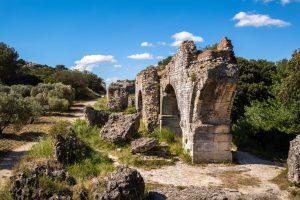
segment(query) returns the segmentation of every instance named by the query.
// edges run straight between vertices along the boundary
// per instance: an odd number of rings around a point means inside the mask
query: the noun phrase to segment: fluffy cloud
[[[113,66],[116,68],[121,68],[122,66],[123,65],[117,64]]]
[[[203,38],[199,36],[196,36],[191,33],[184,31],[182,32],[176,33],[171,37],[175,39],[175,41],[170,45],[173,46],[179,46],[183,41],[187,40],[191,40],[195,42],[203,42]]]
[[[121,80],[117,77],[109,77],[111,78],[107,78],[105,81],[108,83],[116,82],[117,80]]]
[[[152,55],[148,53],[144,53],[140,54],[136,54],[127,56],[127,58],[138,60],[146,60],[153,59],[153,55]]]
[[[153,46],[153,44],[149,42],[142,42],[141,45],[143,47],[148,47]]]
[[[233,20],[237,20],[238,22],[234,25],[237,27],[253,26],[254,27],[270,26],[283,27],[291,25],[289,24],[291,23],[278,19],[274,19],[267,15],[257,14],[248,13],[244,12],[239,12],[234,16]]]
[[[157,42],[157,45],[162,46],[164,46],[168,44],[165,42]]]
[[[81,60],[75,61],[75,66],[72,68],[75,69],[82,71],[86,70],[87,71],[92,71],[93,69],[93,68],[97,67],[102,64],[105,63],[115,63],[116,61],[112,55],[103,55],[97,54],[99,55],[87,55],[80,59]]]

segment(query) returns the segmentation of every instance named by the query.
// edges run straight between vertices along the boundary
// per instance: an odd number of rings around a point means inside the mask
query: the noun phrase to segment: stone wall
[[[159,80],[157,80],[158,75],[149,73],[147,69],[138,74],[136,81],[136,88],[140,87],[136,91],[136,99],[140,93],[142,99],[155,99],[160,96],[159,109],[159,123],[161,127],[167,127],[173,130],[177,134],[181,136],[184,148],[192,157],[194,163],[213,161],[229,161],[232,159],[231,150],[231,135],[229,135],[230,125],[230,117],[233,100],[235,95],[235,91],[237,79],[237,66],[233,51],[231,41],[224,37],[218,45],[216,50],[207,50],[203,52],[197,50],[195,44],[191,41],[187,41],[183,42],[171,61],[160,74]],[[142,101],[142,106],[139,106],[139,102],[137,98],[136,105],[143,109],[143,120],[146,122],[150,112],[145,112],[145,108],[151,104],[152,111],[151,113],[157,115],[156,111],[158,104],[153,102],[148,102]],[[143,92],[144,85],[148,82],[153,82],[153,80],[160,85],[160,95],[157,94],[158,87],[149,87],[147,92]],[[149,68],[153,71],[156,70]]]
[[[135,92],[135,86],[134,82],[127,80],[118,80],[117,82],[113,83],[111,83],[107,91],[108,99],[108,104],[111,109],[115,111],[121,111],[128,107],[128,98],[130,94],[134,94]]]
[[[158,72],[156,68],[152,66],[150,66],[144,70],[139,73],[136,78],[136,84],[135,103],[137,110],[141,113],[142,119],[147,129],[151,132],[158,126],[159,110],[160,109],[159,104],[160,87],[159,82],[159,77]]]

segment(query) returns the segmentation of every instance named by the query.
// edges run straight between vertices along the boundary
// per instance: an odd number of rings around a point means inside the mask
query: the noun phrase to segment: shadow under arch
[[[172,85],[168,84],[165,88],[162,99],[161,120],[161,127],[164,128],[168,128],[172,131],[178,136],[182,137],[182,131],[180,125],[181,118],[180,117],[180,112],[178,108],[178,105],[176,96],[175,91]]]

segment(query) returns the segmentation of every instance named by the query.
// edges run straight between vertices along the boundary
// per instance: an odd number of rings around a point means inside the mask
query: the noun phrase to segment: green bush
[[[41,108],[37,102],[29,98],[24,98],[20,95],[14,92],[7,94],[9,93],[2,93],[4,92],[0,93],[0,135],[1,135],[3,131],[7,126],[12,125],[15,127],[13,128],[19,129],[24,125],[28,123],[31,119],[38,116],[41,112]]]
[[[66,99],[50,98],[48,100],[49,109],[55,111],[67,111],[69,108],[69,103]]]
[[[61,134],[63,135],[67,135],[72,134],[72,130],[70,129],[71,123],[67,121],[62,121],[60,122],[59,122],[52,126],[49,131],[49,136],[52,138],[56,138],[58,134],[59,135]]]
[[[101,99],[100,97],[94,105],[94,108],[100,110],[109,110],[108,103],[108,101],[106,97],[102,97]]]
[[[12,85],[11,87],[11,91],[13,91],[19,94],[24,97],[28,97],[32,94],[31,93],[32,86],[28,85]]]

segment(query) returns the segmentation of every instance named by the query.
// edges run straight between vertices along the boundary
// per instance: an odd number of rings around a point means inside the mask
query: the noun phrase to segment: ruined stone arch
[[[168,128],[174,132],[177,136],[182,136],[182,131],[180,125],[181,118],[180,114],[180,110],[178,106],[178,102],[176,94],[174,87],[170,84],[167,84],[164,89],[163,91],[161,107],[161,127],[164,128]]]

